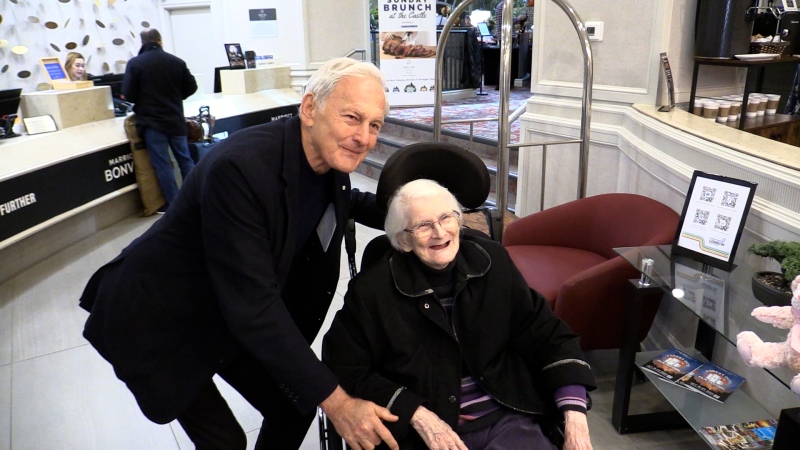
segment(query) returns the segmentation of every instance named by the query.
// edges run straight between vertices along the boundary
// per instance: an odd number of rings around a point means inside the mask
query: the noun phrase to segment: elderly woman
[[[565,449],[591,449],[586,414],[586,390],[595,388],[593,375],[579,348],[579,338],[561,320],[554,316],[542,297],[533,295],[501,244],[482,238],[461,234],[461,208],[452,193],[431,180],[416,180],[402,186],[390,201],[384,228],[394,249],[351,282],[342,310],[338,312],[323,342],[323,359],[332,369],[347,392],[386,407],[400,419],[387,425],[402,449],[553,449],[552,444],[544,437],[538,422],[554,403],[565,419]]]
[[[69,52],[66,58],[65,65],[65,69],[70,80],[77,81],[86,80],[85,60],[82,54],[75,52]]]

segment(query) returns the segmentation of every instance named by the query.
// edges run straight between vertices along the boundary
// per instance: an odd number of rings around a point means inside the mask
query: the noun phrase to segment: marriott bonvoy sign
[[[379,37],[380,67],[387,81],[387,95],[392,106],[432,105],[434,101],[435,79],[436,31],[436,0],[379,0],[379,22],[380,28]]]
[[[0,182],[0,248],[16,240],[12,238],[54,218],[107,195],[118,191],[123,192],[131,189],[136,183],[132,158],[129,143],[125,143],[11,178]]]

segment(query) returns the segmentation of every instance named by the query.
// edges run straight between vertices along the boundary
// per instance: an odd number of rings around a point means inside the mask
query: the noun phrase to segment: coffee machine
[[[753,5],[753,0],[698,0],[695,27],[695,56],[702,57],[728,59],[737,54],[745,54],[749,52],[750,38],[753,24],[747,13]]]
[[[800,54],[800,11],[786,11],[781,17],[779,27],[782,39],[790,42],[789,48],[787,54],[792,55],[796,55]]]

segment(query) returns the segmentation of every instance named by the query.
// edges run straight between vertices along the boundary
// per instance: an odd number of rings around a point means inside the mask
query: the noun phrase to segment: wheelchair
[[[397,151],[387,160],[379,177],[376,193],[378,207],[385,211],[392,195],[405,183],[421,178],[433,180],[450,190],[464,208],[464,213],[480,213],[484,215],[489,229],[489,234],[464,227],[463,232],[497,240],[498,231],[502,224],[502,213],[486,204],[490,190],[490,178],[488,169],[479,157],[453,144],[440,142],[411,144]],[[564,440],[564,422],[553,401],[551,411],[539,418],[540,426],[545,435],[558,449],[562,448]],[[318,425],[321,450],[344,450],[349,448],[321,409],[318,409]],[[382,235],[369,242],[362,253],[361,271],[378,262],[386,252],[392,251],[387,235]],[[351,278],[357,275],[355,255],[356,251],[355,223],[351,218],[345,236],[345,246]]]

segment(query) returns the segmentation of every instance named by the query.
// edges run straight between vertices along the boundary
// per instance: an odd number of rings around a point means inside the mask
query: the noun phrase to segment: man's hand
[[[592,445],[590,440],[588,423],[586,414],[578,411],[565,411],[565,442],[562,450],[592,450]]]
[[[422,438],[430,450],[468,450],[464,443],[452,428],[435,414],[422,406],[419,406],[412,417],[410,423]]]
[[[322,402],[320,406],[331,421],[339,434],[353,450],[372,450],[383,441],[388,445],[391,450],[398,450],[399,446],[389,431],[380,420],[393,422],[399,419],[388,410],[371,402],[350,397],[341,387],[337,386],[336,390],[326,399]]]

